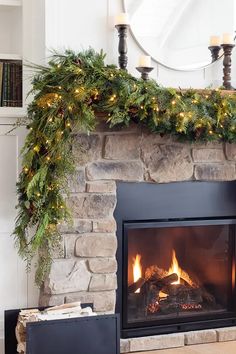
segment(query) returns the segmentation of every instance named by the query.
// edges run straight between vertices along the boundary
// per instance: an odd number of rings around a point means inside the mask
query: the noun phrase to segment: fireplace
[[[130,337],[219,327],[236,325],[235,259],[236,242],[236,184],[232,182],[185,182],[183,183],[158,184],[135,183],[118,183],[117,190],[117,206],[115,212],[118,230],[118,250],[117,254],[118,264],[118,277],[117,310],[121,315],[121,332],[123,337]]]

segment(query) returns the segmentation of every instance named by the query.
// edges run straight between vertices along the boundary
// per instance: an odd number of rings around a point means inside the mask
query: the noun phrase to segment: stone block
[[[117,239],[115,235],[105,234],[86,234],[78,237],[76,241],[76,248],[75,250],[76,256],[81,257],[89,257],[87,258],[94,257],[111,257],[115,256],[116,251],[117,247]]]
[[[61,235],[61,238],[58,243],[54,248],[51,253],[53,259],[60,259],[65,257],[65,252],[64,241],[64,237],[65,236]]]
[[[79,166],[80,166],[92,161],[96,161],[97,159],[101,158],[103,145],[102,137],[98,134],[92,134],[88,135],[84,134],[77,134],[74,139],[73,144],[73,154],[75,157],[75,159]]]
[[[93,273],[115,273],[117,270],[117,262],[115,258],[94,258],[88,260],[88,266],[89,270]]]
[[[102,156],[106,159],[117,160],[121,160],[138,159],[140,155],[140,140],[141,136],[137,134],[126,134],[122,135],[110,135],[106,136],[105,141],[104,156]]]
[[[204,180],[209,181],[207,180],[216,181],[227,181],[234,180],[236,176],[235,173],[235,165],[230,163],[226,163],[224,164],[200,164],[195,166],[195,169],[194,174],[196,179],[199,180]]]
[[[188,180],[192,178],[193,174],[193,165],[190,152],[190,146],[182,145],[158,145],[154,140],[150,146],[144,145],[142,148],[142,159],[146,166],[147,171],[146,175],[148,175],[150,180],[155,182],[162,183],[180,181]]]
[[[65,294],[57,295],[46,294],[42,292],[40,293],[39,302],[39,307],[55,306],[64,304],[65,302]]]
[[[110,311],[114,313],[115,307],[116,297],[116,293],[113,289],[113,291],[93,292],[81,292],[74,294],[70,294],[66,296],[65,301],[67,303],[78,301],[80,301],[84,303],[93,303],[94,305],[94,311],[97,312],[110,312]]]
[[[209,343],[216,342],[217,340],[217,338],[216,331],[212,329],[213,330],[208,330],[192,331],[184,333],[185,343],[185,345],[201,344],[205,343]]]
[[[116,274],[94,274],[93,276],[92,274],[91,280],[89,286],[89,291],[96,291],[111,290],[115,290],[117,287],[117,279]]]
[[[81,192],[85,192],[86,183],[85,182],[85,173],[84,169],[79,169],[70,177],[69,182],[69,190],[73,193]]]
[[[105,194],[87,194],[83,195],[79,195],[71,197],[68,199],[67,203],[72,212],[73,217],[78,218],[86,219],[93,218],[99,219],[100,218],[106,218],[113,215],[114,210],[116,202],[116,196],[109,194],[103,195]]]
[[[121,354],[124,353],[129,353],[130,351],[130,340],[128,339],[122,339],[121,337],[120,342],[120,352]]]
[[[111,233],[115,232],[117,227],[116,222],[114,219],[107,219],[109,220],[104,219],[103,220],[99,220],[93,221],[93,232],[107,233]]]
[[[53,262],[51,268],[50,273],[48,277],[45,281],[44,286],[45,293],[52,294],[59,294],[87,290],[90,282],[91,275],[87,268],[85,260],[81,260],[77,261],[66,259],[68,260],[57,260]]]
[[[223,149],[206,148],[202,148],[196,149],[198,148],[193,148],[192,150],[192,154],[194,162],[221,162],[225,160]]]
[[[236,341],[236,327],[226,327],[228,328],[224,328],[216,329],[217,336],[217,340],[220,342],[229,341]]]
[[[89,193],[116,193],[116,183],[113,181],[101,181],[97,182],[88,182],[86,185],[86,191]]]
[[[225,146],[225,151],[226,157],[227,159],[232,161],[236,161],[236,144],[234,143],[226,143]]]
[[[69,233],[85,233],[92,232],[93,228],[93,225],[91,220],[75,219],[73,219],[73,221],[70,225],[69,223],[61,224],[59,228],[60,233],[66,234]]]
[[[66,258],[72,258],[75,254],[75,244],[78,237],[78,234],[65,234],[64,237],[64,245],[65,253],[64,251],[65,257]]]
[[[130,341],[130,352],[154,350],[169,348],[181,347],[184,346],[184,334],[180,333],[176,334],[160,335],[135,338],[131,338]]]
[[[115,161],[106,162],[103,161],[99,162],[95,162],[87,166],[86,170],[87,178],[90,180],[111,180],[132,181],[139,181],[143,180],[143,167],[140,161],[121,161],[113,162]]]

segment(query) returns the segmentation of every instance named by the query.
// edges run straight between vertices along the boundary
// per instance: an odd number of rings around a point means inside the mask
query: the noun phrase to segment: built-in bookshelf
[[[0,0],[0,117],[16,117],[23,116],[25,111],[23,107],[23,45],[23,4],[24,0]]]

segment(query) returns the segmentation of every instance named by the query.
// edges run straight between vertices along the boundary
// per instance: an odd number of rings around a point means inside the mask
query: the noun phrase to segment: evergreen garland
[[[188,90],[184,91],[160,87],[154,80],[145,81],[136,78],[125,71],[119,70],[113,65],[104,65],[104,52],[98,53],[91,49],[77,54],[71,51],[66,51],[64,55],[55,54],[47,67],[36,67],[37,72],[33,79],[32,83],[34,98],[28,109],[28,132],[22,153],[23,161],[22,168],[17,186],[18,198],[18,213],[14,233],[20,255],[29,263],[33,255],[39,251],[39,262],[36,275],[36,283],[40,285],[50,269],[53,251],[60,241],[59,224],[70,220],[70,213],[65,203],[65,196],[68,184],[68,176],[72,176],[74,169],[74,162],[71,150],[74,135],[76,131],[90,132],[95,128],[99,111],[104,113],[110,126],[128,126],[132,121],[146,126],[152,132],[163,135],[170,134],[186,141],[211,141],[215,140],[231,142],[236,142],[236,94],[223,94],[218,90]]]

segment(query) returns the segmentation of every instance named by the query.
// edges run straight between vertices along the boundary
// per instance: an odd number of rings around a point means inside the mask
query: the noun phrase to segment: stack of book
[[[5,60],[1,60],[0,63],[0,107],[22,107],[22,61]]]

